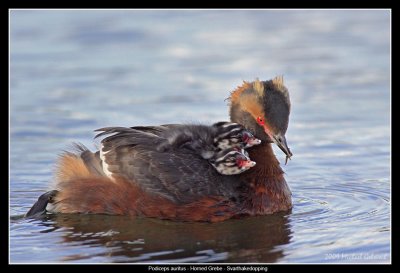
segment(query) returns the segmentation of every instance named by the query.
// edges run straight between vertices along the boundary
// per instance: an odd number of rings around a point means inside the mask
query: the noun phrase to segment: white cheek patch
[[[108,170],[109,166],[106,162],[106,154],[110,151],[106,152],[103,152],[103,148],[104,148],[103,144],[101,144],[100,151],[100,158],[102,161],[102,165],[103,171],[110,179],[114,180],[112,176],[114,174]]]
[[[215,167],[216,166],[214,166],[219,173],[223,174],[225,167],[224,169],[224,165],[223,167],[221,164]]]
[[[224,139],[218,142],[218,148],[222,149],[223,150],[230,148],[230,141],[228,139]]]
[[[242,172],[242,170],[240,170],[237,166],[233,168],[231,168],[230,174],[233,175],[238,174]]]

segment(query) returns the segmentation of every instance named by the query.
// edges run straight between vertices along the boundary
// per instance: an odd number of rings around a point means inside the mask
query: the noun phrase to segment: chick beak
[[[242,153],[238,159],[237,160],[237,165],[242,168],[244,167],[244,168],[248,169],[255,166],[256,164],[256,162],[251,160],[248,156],[243,153],[248,153],[243,149],[242,148]]]
[[[252,146],[261,144],[261,140],[259,140],[259,139],[255,137],[251,137],[248,142],[248,145],[250,145],[250,148]]]
[[[243,145],[244,143],[244,148],[249,148],[255,145],[257,145],[261,144],[261,140],[260,140],[252,135],[252,134],[247,132],[243,132],[242,139]]]
[[[274,143],[286,154],[285,166],[286,165],[289,158],[290,160],[293,154],[288,147],[287,142],[285,136],[275,135],[274,135],[273,139]]]
[[[246,143],[245,148],[247,148],[257,145],[261,144],[261,140],[258,139],[254,137],[250,137],[250,139],[249,137]]]
[[[256,163],[255,161],[247,160],[242,163],[243,164],[242,167],[249,168],[253,167],[257,164]]]

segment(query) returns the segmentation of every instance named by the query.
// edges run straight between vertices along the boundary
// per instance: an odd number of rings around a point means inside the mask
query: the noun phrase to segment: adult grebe
[[[221,175],[202,157],[197,155],[190,149],[184,148],[162,151],[157,148],[159,143],[154,143],[154,126],[144,126],[128,128],[120,127],[104,128],[103,132],[107,137],[103,139],[101,150],[94,153],[79,145],[77,153],[68,152],[62,155],[58,164],[54,190],[42,196],[27,215],[34,215],[47,206],[48,211],[56,213],[88,213],[142,216],[185,221],[203,221],[216,222],[243,216],[256,215],[264,215],[289,210],[292,206],[291,193],[283,176],[283,172],[273,152],[271,143],[275,143],[286,155],[288,160],[292,155],[287,145],[285,135],[288,125],[290,110],[290,103],[288,91],[281,76],[268,81],[245,82],[231,93],[229,100],[231,121],[242,125],[256,137],[261,140],[261,144],[248,149],[249,155],[257,164],[249,170],[238,175]]]

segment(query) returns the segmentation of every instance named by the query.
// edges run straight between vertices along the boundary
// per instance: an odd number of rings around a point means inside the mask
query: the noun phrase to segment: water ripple
[[[388,252],[372,246],[383,243],[390,238],[390,229],[388,225],[390,214],[390,206],[389,193],[385,191],[388,182],[375,181],[362,181],[362,183],[341,183],[331,184],[327,187],[319,186],[301,186],[294,191],[294,204],[293,213],[287,216],[290,220],[291,226],[294,233],[290,246],[286,248],[285,254],[290,256],[282,261],[311,262],[317,260],[324,262],[388,262],[390,258]],[[350,257],[363,257],[366,259],[355,261]],[[378,239],[372,240],[379,233],[383,234]],[[297,252],[302,249],[301,258]],[[332,256],[336,259],[331,260]]]
[[[387,262],[390,249],[390,68],[390,11],[307,11],[244,10],[232,11],[63,11],[13,10],[10,14],[10,184],[10,250],[10,262],[203,262],[221,261],[230,262]],[[199,223],[194,224],[88,215],[71,216],[59,215],[53,219],[29,220],[20,218],[47,188],[59,153],[75,140],[93,149],[93,129],[108,126],[124,126],[190,122],[211,122],[228,119],[226,96],[243,80],[266,79],[284,73],[293,106],[287,138],[295,157],[284,169],[293,194],[294,207],[291,213],[245,219],[210,225]],[[351,254],[365,254],[366,260],[351,260]],[[285,158],[275,146],[280,162]]]
[[[368,218],[384,216],[388,216],[388,211],[390,208],[390,203],[388,199],[388,194],[380,191],[376,188],[371,186],[351,183],[330,185],[329,187],[312,187],[306,186],[296,189],[294,196],[295,204],[294,213],[289,217],[298,223],[305,222],[309,224],[314,221],[316,225],[318,222],[330,223],[334,223],[351,220],[349,223]]]

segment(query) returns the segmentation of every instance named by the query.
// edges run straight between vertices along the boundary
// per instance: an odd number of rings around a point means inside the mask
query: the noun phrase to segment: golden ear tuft
[[[241,95],[244,91],[250,88],[251,88],[251,83],[245,81],[244,80],[242,85],[237,87],[233,92],[232,90],[230,97],[227,99],[232,103],[236,103],[238,102]]]
[[[273,79],[272,78],[272,83],[279,89],[280,89],[284,88],[283,75],[279,76],[278,76]]]
[[[273,79],[272,78],[272,82],[277,88],[281,89],[280,88],[284,87],[283,76],[283,75],[279,76],[278,76]]]
[[[253,88],[257,93],[258,95],[262,97],[264,94],[264,86],[263,82],[261,82],[257,77],[256,79],[253,83]]]
[[[286,98],[289,104],[290,104],[289,95],[287,88],[284,85],[283,78],[282,74],[281,76],[278,76],[271,80],[273,85],[274,85],[275,89],[283,94]]]

